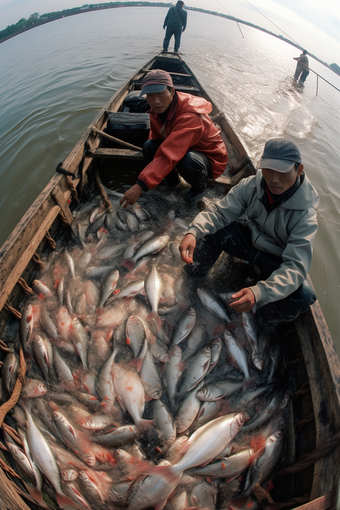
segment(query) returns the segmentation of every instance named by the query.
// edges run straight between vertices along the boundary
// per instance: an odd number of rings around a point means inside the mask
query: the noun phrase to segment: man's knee
[[[143,145],[143,154],[145,158],[151,161],[154,157],[158,149],[162,142],[162,140],[147,140]]]

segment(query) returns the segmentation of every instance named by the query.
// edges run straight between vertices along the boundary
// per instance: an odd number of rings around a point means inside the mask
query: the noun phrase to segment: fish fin
[[[156,504],[154,506],[155,510],[162,510],[164,507],[167,501],[167,498],[164,499],[160,501]]]
[[[256,383],[255,378],[251,377],[251,378],[244,379],[242,386],[242,391],[243,391],[251,387],[255,386]]]
[[[156,325],[157,331],[158,331],[161,329],[162,325],[162,321],[158,314],[158,312],[151,312],[146,318],[147,321],[155,320],[154,321]]]
[[[155,400],[153,398],[146,394],[144,396],[145,401],[150,401]]]
[[[189,441],[181,448],[182,449],[178,452],[182,454],[183,453],[187,452],[187,451],[189,448],[191,444]]]
[[[133,366],[136,367],[138,373],[141,369],[143,364],[143,358],[138,357],[133,359],[128,363],[129,366]]]
[[[124,411],[122,412],[126,412],[126,409],[121,399],[117,394],[116,397],[122,410]]]
[[[128,269],[128,271],[132,271],[135,265],[135,263],[130,259],[124,259],[121,264],[121,267]]]
[[[137,424],[136,422],[136,426],[138,430],[141,434],[152,427],[154,427],[154,421],[152,420],[141,419]]]

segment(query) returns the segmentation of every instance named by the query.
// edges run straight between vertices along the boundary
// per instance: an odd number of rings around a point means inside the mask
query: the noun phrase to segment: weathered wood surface
[[[99,148],[94,152],[87,152],[91,158],[113,158],[126,159],[141,160],[145,160],[142,152],[138,152],[134,150],[130,149],[125,149],[103,148]]]

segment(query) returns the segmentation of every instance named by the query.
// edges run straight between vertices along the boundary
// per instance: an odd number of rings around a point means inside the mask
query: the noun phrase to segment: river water
[[[133,72],[161,50],[164,33],[162,26],[167,9],[148,7],[126,7],[68,17],[39,27],[0,44],[0,123],[1,188],[0,197],[0,246],[4,242],[17,223],[53,175],[58,162],[63,161],[94,117],[115,91],[121,87]],[[241,26],[241,32],[235,22],[200,13],[188,12],[188,28],[183,35],[180,52],[211,96],[224,112],[244,143],[255,164],[259,160],[265,141],[274,136],[287,136],[299,145],[307,174],[320,195],[319,226],[310,274],[338,352],[340,354],[340,316],[339,312],[340,282],[339,260],[340,246],[340,144],[340,93],[311,72],[303,89],[297,89],[291,80],[296,66],[293,60],[300,52],[285,42],[249,27]],[[313,70],[340,89],[340,77],[312,59],[309,64]],[[169,49],[174,49],[172,40]]]

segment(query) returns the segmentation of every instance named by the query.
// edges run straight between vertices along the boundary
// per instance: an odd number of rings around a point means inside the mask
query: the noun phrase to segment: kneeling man
[[[226,147],[217,129],[208,115],[212,110],[211,103],[202,98],[185,93],[176,92],[170,74],[162,70],[153,70],[146,75],[143,81],[141,95],[146,95],[146,99],[150,107],[150,129],[149,138],[143,147],[143,154],[150,162],[140,174],[135,184],[125,194],[120,203],[125,207],[136,202],[143,191],[147,191],[156,187],[164,179],[168,185],[175,185],[179,183],[179,174],[192,186],[185,198],[189,203],[195,203],[203,196],[208,178],[217,178],[225,171],[228,159]]]
[[[299,149],[294,143],[282,138],[273,138],[266,143],[257,174],[242,180],[221,200],[197,216],[191,224],[180,246],[182,260],[189,265],[184,267],[188,274],[194,276],[204,276],[215,263],[222,251],[250,262],[262,272],[262,278],[256,285],[244,288],[234,294],[230,307],[239,313],[251,310],[256,305],[261,322],[274,325],[294,320],[301,312],[305,312],[316,299],[314,292],[305,282],[311,264],[314,238],[318,228],[316,210],[319,201],[318,194],[304,172]]]

